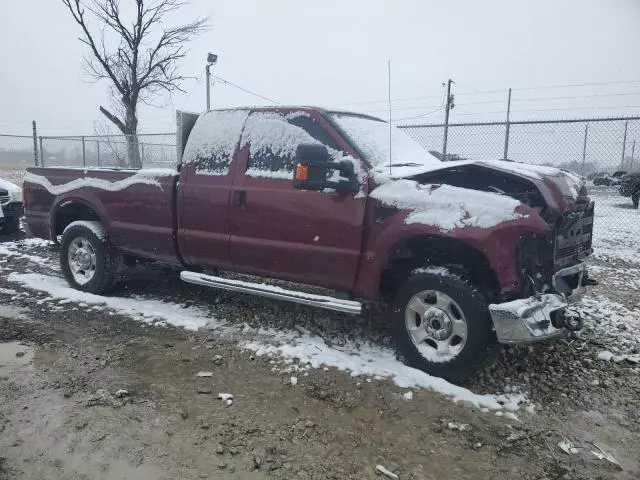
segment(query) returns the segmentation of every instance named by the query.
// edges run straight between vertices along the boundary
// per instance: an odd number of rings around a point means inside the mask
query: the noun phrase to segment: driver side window
[[[296,164],[296,149],[299,144],[320,144],[326,146],[330,152],[339,152],[339,146],[323,126],[305,112],[295,112],[284,115],[272,112],[256,112],[249,117],[243,135],[242,145],[250,144],[247,176],[275,179],[291,180]]]

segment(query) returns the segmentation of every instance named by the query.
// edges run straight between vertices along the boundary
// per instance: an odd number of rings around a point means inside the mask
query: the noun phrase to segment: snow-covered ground
[[[590,191],[592,198],[596,201],[594,227],[594,240],[593,244],[595,257],[606,261],[611,260],[620,260],[640,264],[640,210],[633,209],[631,199],[620,196],[617,191],[617,187],[592,187]]]

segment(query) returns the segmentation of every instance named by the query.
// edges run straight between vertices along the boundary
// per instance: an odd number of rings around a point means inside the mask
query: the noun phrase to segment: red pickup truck
[[[122,259],[144,259],[180,265],[186,282],[291,301],[358,315],[365,300],[385,304],[399,350],[409,365],[457,381],[481,367],[496,343],[522,343],[554,338],[581,327],[581,319],[565,314],[568,304],[579,296],[590,281],[582,259],[591,253],[593,207],[580,177],[559,169],[502,161],[441,162],[402,132],[376,117],[304,107],[277,107],[210,111],[200,115],[178,113],[178,167],[174,170],[142,170],[47,168],[30,168],[24,182],[25,216],[31,235],[61,241],[61,267],[71,287],[97,294],[108,289]],[[326,288],[326,295],[308,293],[304,288],[283,288],[252,279],[234,280],[220,271],[229,271]]]

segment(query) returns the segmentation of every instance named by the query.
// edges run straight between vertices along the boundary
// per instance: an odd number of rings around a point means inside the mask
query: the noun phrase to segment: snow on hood
[[[404,222],[408,224],[417,223],[435,226],[445,231],[466,226],[473,226],[483,228],[489,228],[509,220],[514,220],[526,216],[515,211],[521,202],[510,197],[492,193],[473,190],[446,185],[422,185],[412,180],[402,179],[386,183],[378,187],[371,193],[371,197],[376,198],[384,204],[412,211]]]

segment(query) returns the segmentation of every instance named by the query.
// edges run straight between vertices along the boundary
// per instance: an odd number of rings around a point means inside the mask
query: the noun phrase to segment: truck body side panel
[[[178,263],[174,246],[173,227],[174,205],[177,175],[169,170],[147,171],[99,170],[87,170],[64,168],[32,168],[24,181],[28,207],[25,214],[30,230],[34,235],[51,239],[60,234],[61,209],[68,208],[71,204],[83,205],[94,211],[102,222],[113,245],[122,252],[148,259],[174,263]]]

